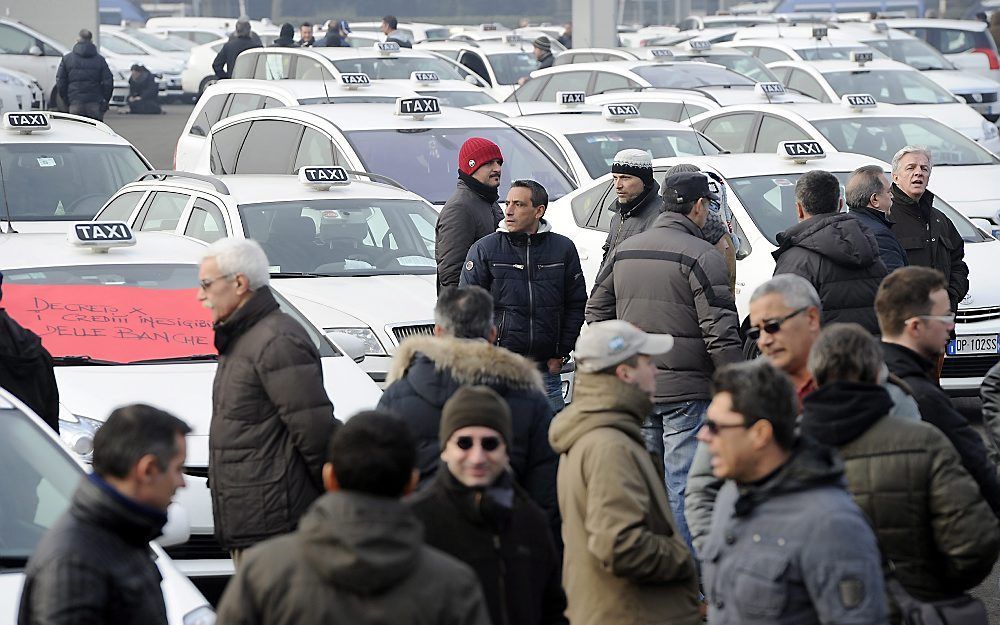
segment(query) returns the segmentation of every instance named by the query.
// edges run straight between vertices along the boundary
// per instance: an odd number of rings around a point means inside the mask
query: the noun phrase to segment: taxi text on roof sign
[[[871,94],[845,94],[842,99],[842,104],[847,107],[856,110],[860,110],[872,108],[876,108],[878,104],[876,99]]]
[[[608,104],[604,106],[604,117],[611,121],[623,121],[627,119],[638,118],[640,113],[636,105],[632,104]]]
[[[711,49],[712,45],[711,41],[703,39],[694,39],[688,42],[691,50],[698,51],[703,51]]]
[[[822,39],[828,36],[828,27],[814,27],[812,30],[812,37],[818,39]]]
[[[396,101],[396,115],[405,116],[411,116],[420,121],[426,115],[436,115],[441,113],[438,99],[433,97],[417,97],[415,98],[398,98]]]
[[[650,56],[654,58],[669,58],[673,56],[672,51],[665,49],[653,49],[649,51]]]
[[[374,46],[377,51],[384,54],[400,52],[400,47],[398,43],[394,42],[376,42]]]
[[[370,79],[368,75],[364,73],[345,73],[341,75],[341,80],[344,85],[370,85]]]
[[[781,95],[785,93],[785,88],[783,84],[779,82],[763,82],[757,84],[761,92],[768,95]]]
[[[416,71],[411,73],[411,80],[421,83],[439,82],[439,77],[437,73],[433,71]]]
[[[855,51],[850,52],[850,61],[863,66],[864,64],[873,61],[873,53],[869,51],[859,51],[855,50]]]
[[[481,30],[484,31],[497,31],[498,29],[497,25],[495,23],[491,23],[489,24],[482,24],[481,26]]]
[[[322,189],[328,188],[332,185],[346,185],[350,184],[347,172],[345,168],[338,166],[305,166],[300,169],[298,176],[300,182],[307,185]]]
[[[557,94],[557,102],[562,105],[568,105],[585,104],[586,100],[586,93],[582,91],[559,91]]]
[[[778,150],[778,155],[781,157],[803,163],[809,160],[826,157],[821,145],[816,140],[803,140],[801,141],[783,141],[779,143]]]
[[[127,224],[122,222],[90,222],[73,224],[68,231],[67,236],[70,243],[77,246],[90,247],[100,252],[105,252],[111,247],[135,246],[136,240],[133,233]]]
[[[48,130],[50,127],[48,115],[40,112],[8,112],[4,114],[4,125],[7,129],[16,131],[27,134],[33,131],[44,130]]]

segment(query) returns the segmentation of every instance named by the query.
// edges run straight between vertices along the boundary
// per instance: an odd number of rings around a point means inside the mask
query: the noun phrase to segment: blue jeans
[[[562,390],[562,383],[560,374],[553,374],[546,371],[542,373],[545,386],[546,395],[553,413],[556,414],[565,407]]]
[[[666,404],[656,404],[652,414],[644,420],[642,428],[643,437],[650,452],[663,458],[664,468],[664,481],[673,515],[680,533],[693,552],[690,533],[684,515],[684,500],[687,478],[697,446],[697,434],[704,421],[709,402],[704,399]]]

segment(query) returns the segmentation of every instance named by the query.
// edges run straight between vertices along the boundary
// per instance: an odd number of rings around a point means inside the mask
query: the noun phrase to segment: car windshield
[[[957,101],[953,95],[915,70],[871,70],[859,69],[850,71],[827,72],[824,76],[839,98],[848,93],[865,93],[874,96],[879,102],[903,105],[910,104],[953,104]]]
[[[495,104],[496,100],[484,92],[480,91],[448,91],[437,90],[433,91],[417,91],[421,95],[437,97],[441,106],[465,107],[486,104]]]
[[[485,138],[501,146],[505,160],[500,188],[506,191],[513,179],[531,179],[541,183],[547,189],[550,200],[557,200],[572,190],[572,184],[563,172],[546,156],[544,152],[522,134],[510,128],[429,128],[362,130],[345,133],[364,166],[364,170],[385,175],[397,180],[409,190],[436,204],[442,204],[453,194],[458,176],[458,154],[462,144],[471,137]]]
[[[895,118],[891,120],[884,118],[858,116],[849,118],[814,121],[813,125],[840,151],[863,154],[890,163],[899,146],[916,145],[928,147],[931,151],[934,165],[990,165],[1000,163],[1000,159],[966,136],[935,120],[922,118]]]
[[[756,82],[780,82],[777,78],[758,58],[748,55],[727,54],[729,55],[712,55],[704,57],[695,56],[680,60],[702,61],[723,66]]]
[[[449,79],[464,80],[452,64],[439,58],[400,56],[387,57],[357,58],[334,60],[333,65],[340,73],[366,73],[371,80],[382,79],[409,79],[412,73],[416,71],[427,72],[436,72],[441,80]]]
[[[935,49],[924,41],[915,39],[882,39],[867,42],[867,44],[896,61],[908,64],[919,70],[951,70],[955,67]]]
[[[56,442],[50,438],[40,425],[0,398],[0,415],[4,434],[0,439],[0,470],[5,477],[0,483],[0,501],[4,501],[2,520],[0,527],[0,571],[22,569],[45,533],[67,509],[84,472]]]
[[[0,217],[28,221],[51,221],[56,220],[75,221],[90,220],[110,197],[123,185],[149,169],[130,145],[25,143],[0,144],[0,173],[3,185],[2,197],[6,205],[5,211]]]
[[[260,241],[267,254],[274,273],[300,273],[345,276],[366,276],[395,274],[426,275],[435,273],[435,229],[437,213],[423,202],[410,200],[326,199],[249,204],[238,206],[246,237]]]
[[[393,103],[398,99],[394,96],[386,96],[364,95],[363,91],[358,95],[344,96],[336,95],[298,99],[299,105],[334,103]]]
[[[795,199],[795,185],[803,172],[770,176],[759,176],[728,179],[728,184],[761,233],[773,244],[777,245],[776,238],[777,234],[798,223]],[[950,218],[963,238],[969,242],[979,242],[987,239],[968,219],[962,216],[936,196],[933,205]],[[852,172],[831,172],[841,181],[841,194]]]
[[[680,89],[719,85],[752,85],[756,82],[731,70],[709,65],[698,65],[681,63],[672,65],[650,65],[635,67],[632,71],[656,88],[676,88]]]
[[[449,28],[429,28],[425,30],[424,37],[425,40],[436,40],[447,39],[451,34]]]
[[[129,55],[149,55],[146,51],[138,46],[125,40],[106,33],[102,33],[100,42],[102,50],[108,51],[114,54]]]
[[[816,46],[796,49],[796,53],[804,60],[808,61],[825,60],[850,60],[850,53],[857,51],[871,51],[870,46],[845,46],[825,45],[818,43]],[[885,55],[880,52],[876,51],[872,58],[885,58]]]
[[[487,55],[499,84],[504,85],[516,85],[521,78],[526,77],[538,68],[538,62],[530,52],[520,52],[518,53],[500,53]]]
[[[719,149],[707,139],[692,131],[672,131],[631,130],[614,132],[596,132],[573,134],[565,136],[583,162],[591,178],[597,178],[606,174],[610,169],[615,156],[624,146],[649,151],[653,158],[680,156],[715,155],[720,153]]]
[[[156,50],[163,52],[185,52],[191,49],[195,44],[188,40],[178,37],[170,35],[159,35],[138,30],[129,30],[125,33],[144,44]]]

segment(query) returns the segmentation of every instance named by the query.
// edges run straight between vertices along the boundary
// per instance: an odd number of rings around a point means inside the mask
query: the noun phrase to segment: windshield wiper
[[[124,363],[129,365],[140,364],[173,363],[174,362],[191,362],[218,361],[218,354],[198,354],[196,355],[181,356],[158,358],[137,360]]]
[[[120,365],[124,363],[116,361],[97,359],[84,355],[67,355],[65,356],[58,356],[53,358],[54,364],[64,366],[103,366]]]
[[[25,567],[28,560],[28,556],[12,556],[0,555],[0,570],[5,569],[21,569]]]

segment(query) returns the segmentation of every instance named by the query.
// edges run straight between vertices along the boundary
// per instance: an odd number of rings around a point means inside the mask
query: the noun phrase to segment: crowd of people
[[[611,165],[617,197],[601,270],[588,294],[576,246],[548,226],[546,189],[534,180],[514,180],[499,208],[504,157],[500,145],[472,137],[460,149],[456,190],[439,215],[435,239],[438,293],[433,336],[410,337],[398,347],[379,406],[356,415],[337,414],[324,391],[319,353],[304,329],[280,309],[269,288],[269,261],[257,242],[226,237],[208,246],[199,270],[198,298],[211,311],[219,360],[213,391],[209,475],[216,535],[237,569],[218,605],[218,623],[428,623],[477,625],[769,623],[987,623],[984,605],[967,593],[989,574],[1000,553],[1000,480],[995,462],[1000,415],[1000,365],[983,386],[983,424],[972,423],[953,406],[937,377],[968,280],[962,237],[932,204],[930,151],[907,145],[893,158],[891,183],[879,168],[856,169],[846,186],[846,212],[837,177],[818,169],[801,176],[794,189],[798,223],[778,235],[774,276],[754,288],[743,327],[736,311],[730,215],[718,180],[692,166],[677,166],[658,184],[647,151],[622,149]],[[174,490],[183,485],[186,424],[152,407],[137,405],[116,410],[94,438],[93,473],[81,483],[70,509],[43,539],[28,565],[18,623],[166,623],[156,568],[145,544],[161,531]],[[19,396],[50,414],[49,397],[35,385]],[[564,406],[562,376],[575,368],[572,400]],[[18,343],[45,352],[20,332]]]

